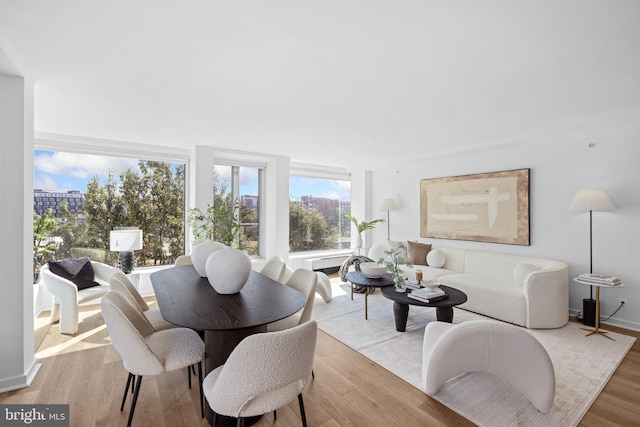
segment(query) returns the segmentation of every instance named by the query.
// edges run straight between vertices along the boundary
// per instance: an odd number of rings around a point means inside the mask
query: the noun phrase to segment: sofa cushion
[[[444,252],[439,249],[433,249],[428,252],[426,257],[427,265],[432,266],[430,267],[440,268],[444,266],[446,261],[446,257]]]
[[[79,290],[101,285],[94,280],[94,271],[89,256],[84,256],[79,258],[69,258],[58,261],[49,261],[48,264],[51,272],[72,282],[78,287]]]
[[[522,285],[525,279],[531,272],[539,270],[539,268],[532,264],[528,263],[520,263],[513,269],[513,276],[517,283]]]
[[[427,265],[427,261],[426,259],[427,255],[431,249],[431,245],[412,241],[407,241],[407,260],[415,265]]]

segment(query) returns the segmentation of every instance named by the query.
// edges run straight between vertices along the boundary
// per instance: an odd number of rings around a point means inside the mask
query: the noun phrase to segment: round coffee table
[[[394,284],[392,275],[388,273],[379,278],[370,278],[360,271],[350,271],[345,276],[350,283],[351,289],[351,298],[353,301],[353,285],[357,285],[364,286],[366,289],[364,293],[365,301],[365,319],[368,319],[368,295],[374,291],[376,287],[381,288],[389,287]]]
[[[436,307],[436,317],[437,321],[452,323],[453,317],[453,307],[462,304],[467,301],[467,296],[464,292],[448,286],[441,285],[439,286],[448,296],[448,298],[432,302],[425,302],[414,299],[408,296],[410,290],[404,293],[396,292],[394,287],[386,288],[382,288],[381,292],[386,297],[394,301],[394,316],[397,331],[401,332],[405,331],[408,317],[409,305]]]

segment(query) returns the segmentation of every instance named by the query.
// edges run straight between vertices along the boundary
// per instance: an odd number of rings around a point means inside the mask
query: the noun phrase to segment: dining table
[[[231,294],[220,294],[215,291],[206,277],[202,277],[191,265],[171,267],[152,273],[150,277],[160,311],[164,319],[173,324],[198,331],[204,337],[205,349],[204,369],[205,375],[223,364],[234,349],[244,338],[253,334],[266,332],[268,324],[287,317],[303,308],[305,301],[304,296],[295,290],[252,270],[246,283],[239,293]],[[224,417],[217,416],[216,425],[235,424],[234,419],[224,421]],[[206,417],[211,425],[213,421],[213,411],[205,404]]]

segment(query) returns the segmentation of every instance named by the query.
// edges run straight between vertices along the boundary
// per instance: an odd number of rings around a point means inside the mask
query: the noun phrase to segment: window
[[[264,167],[229,165],[216,165],[214,168],[215,179],[214,184],[214,207],[219,208],[223,207],[233,218],[234,222],[237,226],[237,232],[233,232],[229,227],[221,227],[218,231],[214,230],[214,239],[229,244],[231,243],[251,256],[260,256],[260,230],[262,194],[262,186]],[[228,242],[230,230],[233,242]]]
[[[290,175],[290,219],[289,242],[291,252],[296,252],[316,250],[347,249],[351,246],[350,237],[350,223],[346,216],[350,211],[351,207],[350,196],[350,180],[344,179],[332,179],[301,175]]]
[[[35,150],[34,155],[34,266],[36,270],[51,258],[60,259],[73,256],[71,248],[75,254],[82,253],[82,248],[102,249],[107,263],[116,265],[117,254],[109,251],[109,232],[117,227],[136,227],[143,231],[143,249],[136,252],[137,266],[172,264],[177,256],[184,254],[185,240],[185,163],[138,159],[54,151]]]

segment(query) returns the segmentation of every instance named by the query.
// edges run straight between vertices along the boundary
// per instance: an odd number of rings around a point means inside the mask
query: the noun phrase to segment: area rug
[[[572,426],[577,425],[608,381],[634,342],[635,338],[615,333],[608,333],[615,341],[599,336],[586,337],[579,324],[571,322],[562,328],[551,330],[527,330],[543,344],[550,356],[554,366],[556,378],[556,393],[553,405],[548,414],[542,414],[534,408],[526,397],[495,376],[482,373],[469,373],[447,382],[433,398],[480,426]],[[379,290],[368,297],[368,321],[364,317],[364,295],[354,293],[354,300],[350,299],[349,287],[338,279],[332,279],[333,301],[326,303],[318,297],[315,302],[312,316],[318,323],[320,329],[398,376],[414,387],[421,389],[422,344],[425,324],[436,320],[434,308],[411,306],[406,330],[403,334],[395,330],[392,302],[381,295]],[[479,315],[455,308],[453,324],[484,317]]]

